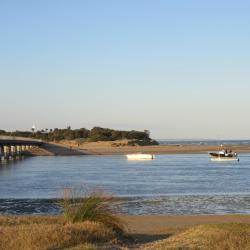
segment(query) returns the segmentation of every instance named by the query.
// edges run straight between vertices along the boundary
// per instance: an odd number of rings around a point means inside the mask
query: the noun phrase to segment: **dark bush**
[[[95,127],[90,130],[83,128],[77,129],[73,129],[69,126],[65,129],[61,129],[57,128],[53,129],[48,129],[37,131],[31,132],[33,131],[23,131],[7,132],[3,130],[0,130],[0,135],[12,136],[27,137],[38,139],[41,139],[45,141],[55,141],[66,140],[85,139],[85,141],[111,141],[123,139],[134,139],[146,141],[150,141],[149,132],[148,130],[143,131],[145,132],[132,130],[133,131],[125,131],[115,130],[107,128]]]

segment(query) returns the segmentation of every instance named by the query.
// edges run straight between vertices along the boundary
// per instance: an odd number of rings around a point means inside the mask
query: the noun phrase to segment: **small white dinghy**
[[[128,160],[153,160],[155,157],[155,155],[151,154],[139,153],[135,153],[137,154],[128,154],[126,155]]]

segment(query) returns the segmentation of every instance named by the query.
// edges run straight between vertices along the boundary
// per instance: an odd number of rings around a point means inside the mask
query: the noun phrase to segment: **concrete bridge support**
[[[3,146],[0,146],[0,162],[4,160],[4,150]]]
[[[19,145],[18,144],[16,148],[17,152],[17,154],[19,157],[22,153],[22,147]]]
[[[24,154],[25,156],[25,152],[26,152],[34,148],[36,146],[32,145],[7,145],[1,146],[0,144],[0,161],[3,160],[10,160],[21,159]]]
[[[4,160],[8,160],[10,156],[10,147],[8,146],[3,146],[4,158]]]
[[[25,152],[23,151],[28,151],[34,147],[35,146],[40,146],[43,144],[42,140],[37,140],[29,138],[20,137],[6,136],[0,136],[0,162],[5,161],[17,159],[22,159]]]
[[[23,158],[22,157],[23,151],[25,151],[26,147],[28,150],[29,146],[19,145],[3,145],[5,146],[0,146],[0,162],[11,160],[15,160]]]
[[[16,157],[16,146],[11,145],[10,148],[10,160],[14,160]]]

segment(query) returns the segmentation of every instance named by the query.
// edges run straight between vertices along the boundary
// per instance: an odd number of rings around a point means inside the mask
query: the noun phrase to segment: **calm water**
[[[53,199],[62,197],[62,189],[69,187],[98,186],[118,197],[124,197],[115,203],[123,212],[133,214],[202,214],[225,213],[250,213],[250,154],[240,154],[240,162],[233,162],[221,163],[211,162],[207,155],[199,154],[189,155],[157,155],[154,161],[129,161],[123,156],[83,156],[61,157],[33,157],[18,162],[0,166],[0,213],[58,213],[58,207],[54,204]]]

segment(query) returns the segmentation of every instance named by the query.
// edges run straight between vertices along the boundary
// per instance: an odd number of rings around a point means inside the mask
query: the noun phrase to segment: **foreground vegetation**
[[[112,197],[106,195],[97,189],[93,190],[83,189],[67,189],[64,193],[64,197],[60,203],[64,212],[64,216],[57,216],[53,217],[45,216],[41,217],[31,216],[27,217],[21,216],[12,216],[0,217],[0,250],[8,249],[17,250],[21,249],[29,250],[33,249],[40,250],[46,250],[67,249],[76,250],[84,249],[89,250],[94,249],[98,249],[101,244],[102,250],[105,245],[115,247],[125,235],[124,222],[117,216],[115,211],[110,206]]]
[[[3,250],[9,249],[16,250],[40,250],[71,249],[74,247],[82,247],[78,249],[97,249],[98,245],[112,244],[116,245],[118,242],[118,238],[114,231],[100,223],[87,221],[80,223],[69,223],[62,217],[45,217],[32,216],[28,217],[18,216],[0,217],[0,249]]]
[[[64,189],[64,197],[61,203],[64,212],[64,216],[66,220],[72,223],[82,222],[87,221],[91,221],[99,223],[102,223],[105,227],[109,228],[118,234],[123,235],[125,231],[125,224],[119,216],[118,218],[117,212],[111,205],[113,197],[106,194],[101,190],[97,189],[92,190],[80,189]]]
[[[164,250],[162,249],[182,250],[186,249],[193,250],[250,250],[250,224],[238,223],[233,223],[210,225],[202,225],[193,227],[181,232],[178,232],[171,236],[163,240],[153,242],[141,245],[123,238],[109,227],[106,226],[102,223],[88,221],[73,223],[68,222],[63,216],[0,216],[0,250],[12,249],[13,250],[56,250],[60,249],[65,250],[78,250],[123,249]]]
[[[0,135],[18,136],[23,137],[28,137],[37,139],[41,139],[47,141],[73,140],[77,139],[81,141],[111,141],[125,139],[134,139],[146,141],[151,141],[148,130],[140,131],[134,131],[136,130],[128,131],[124,131],[111,129],[107,128],[95,127],[90,130],[83,128],[77,129],[73,129],[72,130],[70,126],[65,129],[57,129],[59,128],[51,129],[46,129],[38,131],[23,131],[7,132],[3,130],[0,130]]]
[[[173,236],[169,238],[150,245],[146,247],[145,246],[141,249],[150,250],[163,250],[167,249],[178,250],[185,250],[183,249],[196,250],[250,250],[250,224],[238,223],[227,223],[223,224],[201,225],[189,229],[179,234]]]

